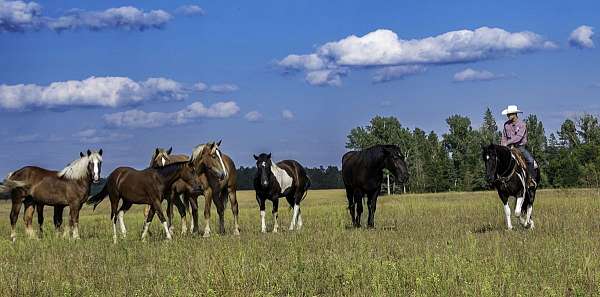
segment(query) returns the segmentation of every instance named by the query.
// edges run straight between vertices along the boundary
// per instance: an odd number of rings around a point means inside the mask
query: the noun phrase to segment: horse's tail
[[[107,191],[108,185],[108,181],[104,186],[101,191],[94,195],[88,198],[88,199],[86,203],[88,204],[92,204],[94,210],[108,195],[108,189]]]
[[[6,200],[10,199],[10,194],[14,189],[19,188],[24,188],[24,190],[28,186],[26,182],[13,180],[9,179],[12,177],[13,172],[10,172],[7,176],[6,178],[0,186],[0,199],[2,200]]]
[[[302,201],[306,198],[309,187],[310,189],[311,184],[311,180],[309,176],[307,174],[306,177],[307,181],[304,188],[304,192],[303,196],[301,200]]]

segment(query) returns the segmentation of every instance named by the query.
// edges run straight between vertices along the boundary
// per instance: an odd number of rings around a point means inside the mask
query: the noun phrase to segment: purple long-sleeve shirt
[[[526,145],[527,143],[527,128],[525,123],[522,120],[518,119],[513,123],[510,119],[504,125],[504,131],[503,129],[501,144],[505,146],[513,145],[517,146]]]

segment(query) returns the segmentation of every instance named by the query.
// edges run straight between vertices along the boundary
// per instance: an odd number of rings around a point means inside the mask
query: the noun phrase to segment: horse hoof
[[[240,231],[236,229],[236,230],[233,231],[233,235],[238,236],[240,235]]]
[[[201,236],[204,238],[209,238],[211,236],[210,233],[205,233]]]
[[[265,230],[261,230],[261,233],[265,234],[268,232]]]

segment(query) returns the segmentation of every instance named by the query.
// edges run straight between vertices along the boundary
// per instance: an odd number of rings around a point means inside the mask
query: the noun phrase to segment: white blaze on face
[[[166,161],[164,157],[161,157],[162,166],[164,167],[166,165]]]
[[[219,150],[218,149],[215,151],[218,157],[224,173],[225,177],[227,177],[228,173],[227,174],[227,170],[225,166]]]
[[[94,181],[98,181],[100,179],[99,174],[99,160],[95,158],[94,158],[92,162],[93,162],[93,177]]]
[[[271,170],[275,177],[280,187],[281,191],[281,193],[283,193],[292,185],[293,181],[292,177],[283,169],[274,164],[271,165]]]

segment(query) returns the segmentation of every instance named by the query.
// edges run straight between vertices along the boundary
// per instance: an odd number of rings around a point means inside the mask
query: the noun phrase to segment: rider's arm
[[[513,133],[508,140],[506,145],[518,144],[522,141],[524,136],[526,133],[526,125],[522,122],[518,122],[515,126]]]

